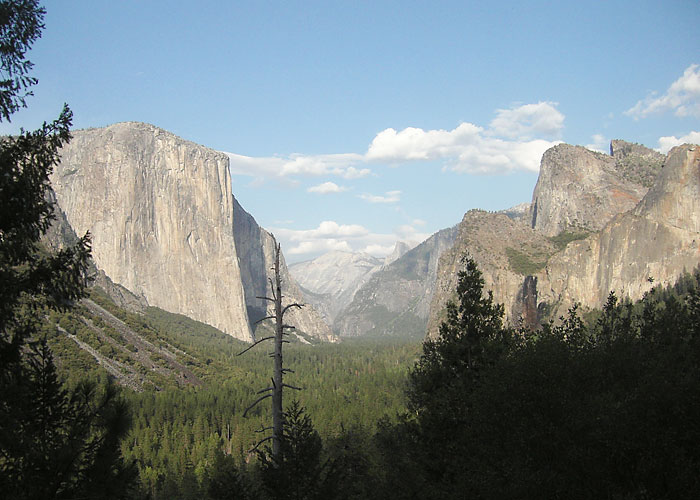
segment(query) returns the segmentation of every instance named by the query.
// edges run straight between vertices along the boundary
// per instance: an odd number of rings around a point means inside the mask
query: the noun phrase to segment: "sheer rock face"
[[[424,333],[435,288],[440,256],[453,245],[458,230],[453,227],[438,232],[393,262],[376,271],[356,293],[352,301],[336,318],[333,325],[334,330],[341,336],[356,336],[369,334],[388,335],[420,335]]]
[[[69,145],[63,149],[61,163],[57,166],[51,179],[59,204],[77,234],[92,233],[94,263],[115,282],[147,300],[149,304],[208,323],[239,339],[250,340],[251,334],[233,233],[234,216],[228,160],[225,155],[184,140],[150,125],[138,123],[120,123],[105,128],[77,131]]]
[[[257,297],[273,297],[269,279],[273,278],[272,269],[274,262],[275,239],[270,233],[260,227],[252,216],[243,209],[234,198],[234,237],[238,253],[248,314],[252,325],[261,318],[274,314],[274,305],[269,301]],[[306,304],[300,309],[291,307],[285,315],[285,323],[294,326],[298,330],[314,337],[329,341],[336,340],[330,328],[311,304]],[[281,254],[280,268],[284,298],[283,305],[294,303],[305,304],[304,296],[289,272]]]
[[[646,193],[663,160],[661,155],[642,146],[621,141],[613,141],[610,155],[594,152],[580,146],[561,144],[547,150],[542,158],[539,178],[534,191],[529,214],[532,228],[548,236],[554,236],[564,231],[575,231],[579,230],[598,231],[616,215],[632,209]]]
[[[700,264],[700,146],[684,145],[670,150],[663,168],[651,189],[634,210],[616,217],[599,232],[582,241],[573,243],[550,260],[540,281],[540,300],[552,305],[556,314],[562,314],[576,301],[590,307],[600,307],[611,290],[634,301],[654,286],[673,284],[684,271],[691,271]]]

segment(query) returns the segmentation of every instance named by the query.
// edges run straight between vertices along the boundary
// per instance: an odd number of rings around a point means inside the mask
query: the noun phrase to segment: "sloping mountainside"
[[[274,308],[271,302],[256,297],[272,297],[270,282],[274,260],[275,240],[271,234],[259,226],[251,215],[244,210],[234,197],[234,238],[238,254],[248,315],[253,326],[261,318],[274,314]],[[296,330],[312,334],[314,337],[329,341],[336,340],[330,328],[312,304],[306,304],[307,301],[289,271],[281,254],[280,264],[285,304],[290,303],[305,304],[301,309],[291,308],[285,316],[285,323],[295,326]]]
[[[333,251],[320,256],[313,260],[292,264],[289,269],[301,287],[306,300],[314,305],[321,313],[326,321],[331,324],[339,312],[349,305],[358,289],[382,266],[382,260],[367,254],[338,251]]]
[[[699,206],[700,174],[696,146],[688,145],[674,149],[665,157],[642,146],[613,140],[610,157],[575,146],[558,145],[544,153],[528,221],[507,220],[500,215],[474,211],[467,213],[460,225],[456,244],[440,261],[436,293],[431,306],[428,335],[434,336],[443,317],[445,303],[452,297],[462,256],[467,254],[474,258],[484,274],[487,289],[492,289],[496,300],[505,304],[507,320],[515,324],[522,320],[532,326],[561,315],[576,301],[588,308],[600,307],[610,291],[636,300],[655,283],[672,284],[685,270],[690,271],[700,264]]]
[[[79,234],[92,233],[94,264],[111,279],[151,305],[207,323],[239,339],[251,341],[252,333],[238,252],[234,236],[235,213],[227,155],[187,141],[151,125],[130,122],[116,124],[105,128],[77,131],[69,145],[63,149],[60,163],[55,169],[51,179],[58,203],[72,229]],[[260,281],[260,276],[250,276],[251,281]]]
[[[341,336],[380,335],[396,335],[411,336],[424,334],[431,301],[434,292],[439,259],[441,254],[453,245],[458,228],[454,227],[439,231],[424,242],[406,253],[398,259],[374,273],[367,282],[356,292],[352,301],[336,318],[333,325],[333,330]]]

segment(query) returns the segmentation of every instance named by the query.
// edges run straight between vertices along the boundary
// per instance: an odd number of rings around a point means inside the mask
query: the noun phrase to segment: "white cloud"
[[[687,143],[700,144],[700,132],[696,131],[693,131],[679,138],[672,136],[667,136],[659,138],[659,146],[658,151],[664,154],[668,153],[669,150],[676,146]]]
[[[651,114],[669,111],[673,111],[676,116],[681,117],[691,116],[700,117],[700,65],[692,64],[686,69],[681,77],[674,82],[664,94],[660,96],[656,93],[652,93],[644,99],[639,101],[624,113],[637,119],[644,118]]]
[[[591,138],[592,142],[584,147],[591,150],[596,151],[603,153],[607,153],[606,148],[609,152],[609,141],[601,134],[594,134]]]
[[[368,176],[372,172],[367,168],[357,168],[353,166],[365,161],[362,155],[352,153],[321,155],[307,155],[295,154],[284,157],[251,157],[227,152],[231,174],[249,176],[256,178],[274,178],[281,179],[296,176],[321,176],[334,175],[348,179],[355,179]]]
[[[384,257],[392,253],[395,245],[389,245],[385,246],[378,244],[370,244],[360,250],[360,252],[366,253],[372,255],[376,257]]]
[[[530,108],[526,105],[512,110],[513,114],[508,114],[506,110],[499,110],[499,116],[494,120],[498,129],[486,130],[471,123],[463,123],[451,131],[443,130],[426,130],[410,127],[400,131],[390,128],[379,133],[370,144],[366,156],[369,160],[393,162],[439,160],[445,161],[445,169],[466,173],[501,173],[516,170],[525,170],[537,172],[542,155],[545,151],[560,142],[541,139],[509,140],[496,137],[499,133],[526,134],[539,131],[552,132],[560,129],[563,122],[563,115],[556,110],[553,103],[539,103]]]
[[[424,220],[420,219],[414,219],[412,222],[413,225],[419,226],[423,226],[427,224],[428,223]]]
[[[392,128],[387,129],[377,134],[368,149],[366,157],[371,160],[395,161],[418,160],[430,160],[454,156],[465,146],[473,142],[484,129],[469,123],[462,123],[452,131],[440,130],[424,130],[419,128],[409,127],[399,132]]]
[[[338,185],[332,182],[327,182],[308,188],[307,192],[322,194],[338,193],[343,192],[347,190],[347,188]]]
[[[462,123],[452,130],[439,129],[427,130],[415,127],[408,127],[402,130],[388,128],[378,133],[371,142],[365,154],[345,153],[340,154],[312,155],[293,154],[286,156],[262,157],[257,158],[229,153],[231,174],[252,176],[256,185],[273,178],[294,185],[298,184],[297,177],[335,176],[349,180],[366,177],[373,174],[367,164],[375,162],[394,164],[411,161],[437,161],[443,164],[444,169],[462,173],[502,173],[521,170],[538,172],[542,153],[560,142],[551,140],[559,136],[564,126],[564,115],[556,109],[557,103],[546,101],[536,103],[523,105],[508,109],[499,109],[487,129],[471,123]],[[379,196],[365,195],[365,200],[377,203],[392,203],[399,200],[394,196]]]
[[[363,194],[357,196],[360,198],[371,203],[380,203],[385,204],[396,203],[400,201],[401,191],[393,190],[385,193],[385,196],[377,195]]]
[[[352,249],[346,240],[325,239],[321,240],[303,241],[286,251],[287,254],[292,255],[321,254],[333,251],[342,251],[351,252]]]
[[[527,104],[511,109],[500,109],[496,111],[497,115],[490,124],[489,133],[506,138],[515,138],[523,140],[531,139],[535,136],[554,138],[559,138],[563,129],[564,115],[556,109],[557,103],[549,102],[541,102],[534,104]]]

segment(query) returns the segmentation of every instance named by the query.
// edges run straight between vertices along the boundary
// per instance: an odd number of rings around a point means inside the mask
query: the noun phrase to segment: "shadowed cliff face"
[[[506,319],[513,324],[518,323],[522,317],[532,313],[523,310],[537,293],[536,280],[531,280],[525,288],[527,277],[543,268],[545,260],[556,251],[556,246],[544,235],[532,229],[525,220],[511,218],[503,213],[492,213],[481,210],[472,210],[467,212],[458,227],[458,232],[454,245],[442,255],[439,262],[435,291],[430,307],[427,329],[429,336],[434,338],[438,333],[440,323],[445,319],[444,310],[448,301],[455,299],[454,295],[457,285],[457,273],[463,268],[462,257],[467,254],[474,259],[483,275],[486,284],[485,289],[493,291],[495,300],[504,305]]]
[[[243,209],[234,198],[234,237],[240,261],[240,266],[247,308],[252,328],[257,320],[274,313],[274,307],[271,302],[256,297],[272,296],[269,278],[273,278],[272,269],[274,261],[274,237],[258,225],[254,218]],[[298,330],[320,339],[330,341],[336,340],[329,327],[312,305],[306,303],[301,309],[291,308],[285,315],[285,323],[295,326]],[[284,304],[295,303],[304,304],[303,296],[297,284],[290,274],[282,256],[280,264],[284,296]]]
[[[225,155],[184,140],[153,126],[139,123],[120,123],[109,127],[75,132],[73,140],[63,151],[61,161],[51,178],[57,199],[71,226],[79,234],[92,233],[94,263],[115,282],[147,300],[149,304],[208,323],[239,339],[250,340],[251,336],[233,233],[234,217],[228,161]]]
[[[357,291],[349,304],[336,317],[333,325],[334,331],[343,336],[378,335],[420,335],[425,331],[431,300],[434,294],[439,257],[452,246],[456,236],[456,228],[448,228],[440,231],[399,258],[375,272]]]

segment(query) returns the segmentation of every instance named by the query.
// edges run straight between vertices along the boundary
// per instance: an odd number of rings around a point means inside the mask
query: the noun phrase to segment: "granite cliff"
[[[590,307],[600,307],[611,290],[621,296],[638,299],[653,286],[673,284],[684,271],[691,271],[700,265],[700,150],[699,146],[685,145],[672,149],[666,158],[663,168],[649,191],[635,208],[614,218],[600,231],[583,240],[573,243],[548,262],[539,281],[539,301],[550,306],[554,315],[561,315],[576,301]]]
[[[462,256],[466,254],[474,258],[484,275],[487,289],[493,290],[495,299],[504,304],[507,320],[514,324],[522,321],[531,326],[562,315],[576,301],[587,307],[600,307],[611,290],[621,296],[637,299],[654,284],[672,283],[685,271],[691,271],[700,264],[700,173],[696,146],[688,145],[675,148],[665,157],[640,145],[613,140],[609,156],[580,147],[561,144],[545,152],[528,217],[506,219],[504,215],[475,211],[468,212],[460,225],[456,244],[441,258],[428,327],[428,336],[434,336],[444,313],[445,303],[453,297]]]
[[[182,139],[168,132],[148,124],[130,122],[117,124],[104,128],[75,131],[73,140],[63,149],[60,163],[55,169],[51,180],[58,204],[70,226],[77,234],[92,233],[94,264],[113,281],[154,306],[207,323],[239,339],[251,341],[252,331],[248,310],[257,305],[243,289],[268,277],[257,273],[266,267],[253,260],[240,263],[239,246],[249,256],[266,254],[266,235],[244,211],[235,209],[227,155]],[[258,235],[248,244],[240,236],[246,232]],[[236,246],[236,217],[241,217],[241,225]],[[311,330],[313,321],[304,324],[304,318],[293,318]],[[327,327],[319,333],[322,337],[327,335]]]
[[[548,236],[555,236],[564,231],[579,230],[598,231],[615,215],[632,209],[645,194],[663,161],[663,156],[642,146],[613,140],[610,156],[581,147],[561,144],[547,150],[542,157],[539,177],[535,187],[530,208],[530,221],[533,228]]]

